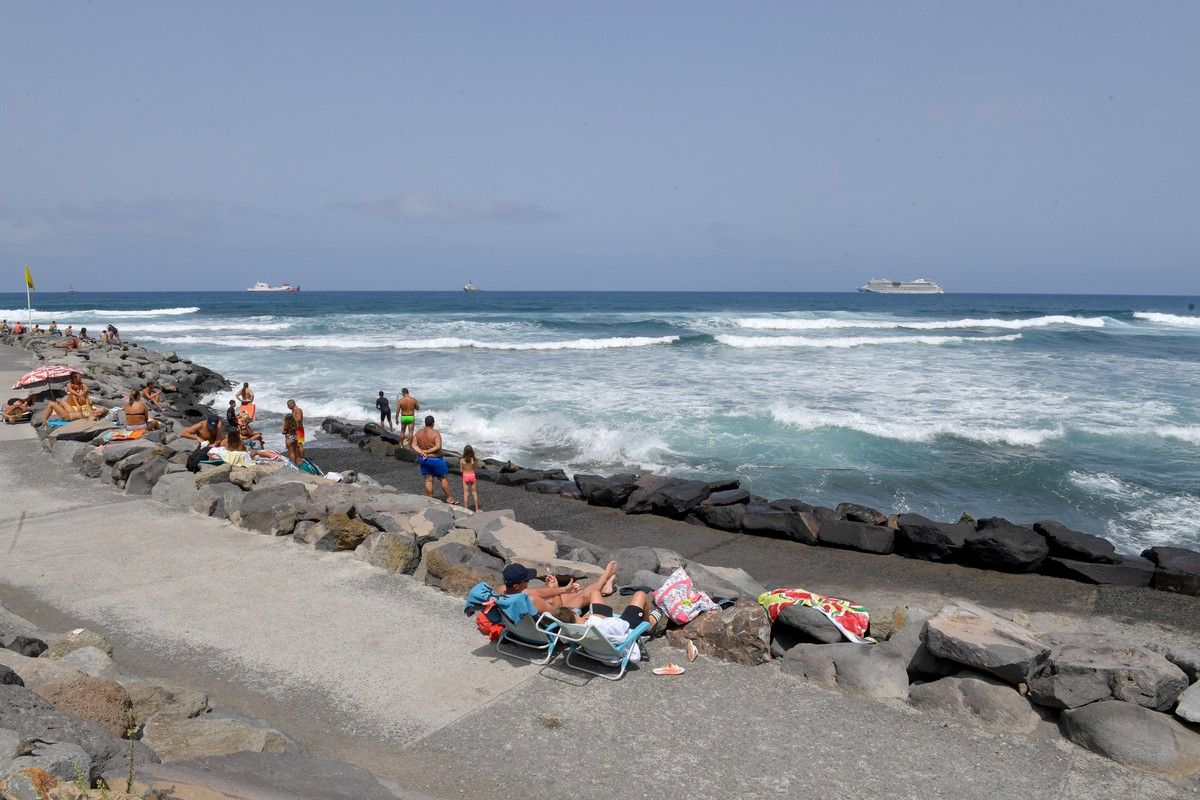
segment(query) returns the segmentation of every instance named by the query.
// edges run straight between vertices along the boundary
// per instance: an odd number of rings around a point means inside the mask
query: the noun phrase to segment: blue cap
[[[511,586],[532,580],[537,578],[537,572],[521,564],[514,563],[505,567],[503,571],[503,579],[507,587]]]

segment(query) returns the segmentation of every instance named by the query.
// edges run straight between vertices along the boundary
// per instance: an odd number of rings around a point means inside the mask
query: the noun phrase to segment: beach
[[[596,763],[596,752],[621,752],[619,775],[606,775],[606,785],[631,796],[670,793],[683,784],[693,796],[723,796],[736,784],[742,797],[773,797],[784,791],[844,797],[900,796],[983,797],[1016,790],[1024,796],[1185,796],[1191,789],[1112,764],[1058,740],[1053,726],[1040,725],[1032,736],[1001,736],[872,697],[837,692],[781,675],[779,662],[752,668],[704,656],[673,684],[640,669],[619,683],[585,682],[558,666],[540,669],[499,657],[461,613],[461,601],[405,576],[389,574],[340,554],[296,546],[289,537],[258,536],[229,523],[121,493],[62,469],[25,430],[11,429],[3,447],[7,539],[0,602],[51,629],[83,624],[114,641],[116,663],[218,695],[234,708],[275,724],[314,756],[365,765],[401,797],[487,797],[544,769],[547,762]],[[1143,640],[1194,641],[1197,598],[1146,589],[1111,590],[1038,575],[1011,575],[729,534],[651,515],[634,516],[524,489],[484,484],[480,495],[488,506],[512,508],[516,517],[536,529],[564,530],[605,549],[653,544],[711,565],[742,568],[763,582],[814,585],[880,608],[899,602],[934,608],[953,596],[1020,614],[1038,628],[1133,631]],[[309,454],[329,469],[367,473],[406,492],[419,492],[415,465],[349,448],[314,449]],[[591,773],[570,771],[527,788],[528,797],[574,796],[594,784]],[[664,719],[689,731],[689,755],[681,756],[677,740],[655,734]],[[1,365],[10,377],[28,363],[24,351],[3,347]],[[783,747],[767,731],[785,730],[801,719],[809,733]],[[650,648],[652,666],[681,656],[661,641]],[[949,788],[942,777],[964,761],[979,766]],[[852,745],[858,769],[838,769]]]

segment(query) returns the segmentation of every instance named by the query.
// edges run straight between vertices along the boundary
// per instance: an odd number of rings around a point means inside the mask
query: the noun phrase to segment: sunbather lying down
[[[511,564],[505,567],[503,574],[505,585],[501,593],[511,595],[523,592],[529,596],[538,612],[552,612],[559,608],[581,609],[589,605],[592,597],[604,597],[613,594],[617,566],[614,560],[608,564],[600,577],[595,581],[581,588],[575,580],[564,586],[559,585],[556,577],[552,575],[545,577],[546,586],[541,588],[530,588],[528,582],[538,577],[536,571],[520,564]]]
[[[88,404],[82,407],[54,400],[50,400],[42,417],[37,424],[43,426],[48,423],[52,415],[63,421],[74,421],[84,419],[98,420],[102,418],[108,413],[108,409]]]
[[[26,401],[16,398],[11,398],[6,403],[3,413],[4,421],[9,424],[15,424],[29,420],[32,414]]]
[[[619,647],[624,643],[631,630],[644,622],[648,623],[651,630],[655,628],[660,613],[646,594],[640,591],[631,596],[628,605],[619,616],[615,616],[613,608],[603,602],[606,598],[597,591],[590,594],[588,601],[579,614],[567,607],[558,608],[551,614],[561,622],[570,623],[582,623],[593,627],[613,645]],[[636,661],[640,660],[640,649],[634,643],[630,656],[631,660]]]

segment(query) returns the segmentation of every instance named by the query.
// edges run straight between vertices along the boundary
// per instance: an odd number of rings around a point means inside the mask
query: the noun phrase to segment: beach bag
[[[478,630],[493,642],[497,641],[504,630],[504,626],[497,622],[491,621],[485,612],[480,611],[475,616],[475,620]]]
[[[297,466],[302,471],[314,475],[321,476],[321,471],[314,463],[307,459],[303,459]]]
[[[193,473],[199,472],[200,464],[208,459],[210,447],[204,446],[198,447],[189,454],[186,461],[186,469]]]
[[[706,594],[696,589],[691,578],[682,567],[676,569],[653,595],[654,603],[662,609],[670,620],[680,625],[685,625],[701,613],[720,609]]]

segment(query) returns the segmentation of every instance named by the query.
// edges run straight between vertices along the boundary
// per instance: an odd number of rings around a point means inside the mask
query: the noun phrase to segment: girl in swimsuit
[[[474,511],[479,512],[480,508],[477,490],[477,458],[472,446],[468,444],[464,446],[460,464],[463,488],[462,494],[464,507],[468,507],[470,503],[470,496],[474,496]]]
[[[284,417],[282,425],[282,431],[289,459],[295,464],[299,464],[301,460],[297,440],[297,427],[295,419],[290,414]]]

